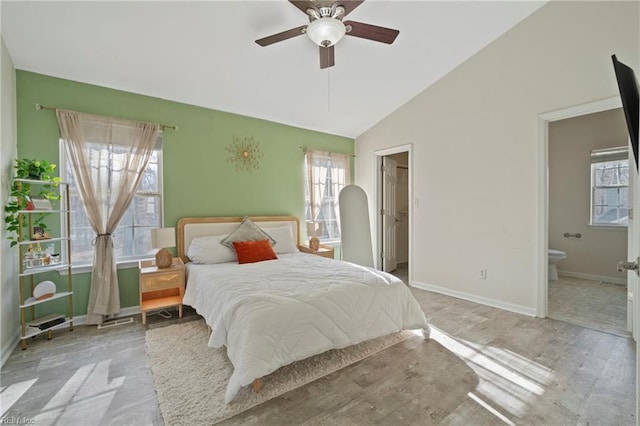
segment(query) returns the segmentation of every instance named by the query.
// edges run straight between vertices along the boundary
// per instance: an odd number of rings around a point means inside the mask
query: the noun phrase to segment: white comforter
[[[227,354],[234,367],[225,396],[225,402],[229,403],[241,388],[285,365],[331,349],[344,347],[405,329],[428,329],[423,312],[408,288],[396,277],[377,270],[308,254],[297,253],[280,255],[278,260],[247,264],[226,263],[213,265],[188,264],[188,280],[183,303],[194,307],[212,329],[209,347],[227,346]]]

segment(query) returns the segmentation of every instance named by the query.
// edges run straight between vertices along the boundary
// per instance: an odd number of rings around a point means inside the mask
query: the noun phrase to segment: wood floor
[[[433,327],[432,339],[426,340],[417,336],[358,363],[267,402],[224,422],[228,424],[279,425],[360,425],[364,424],[403,425],[510,425],[635,424],[635,346],[631,339],[597,331],[554,320],[532,318],[426,291],[413,289]],[[35,419],[37,425],[120,425],[163,424],[158,407],[148,360],[144,348],[144,330],[138,315],[135,323],[100,331],[93,327],[77,327],[75,332],[58,331],[53,340],[34,339],[26,351],[15,350],[1,371],[3,418]],[[163,326],[176,320],[156,317],[149,318],[149,327]],[[184,322],[197,317],[191,310],[187,310]],[[195,372],[193,380],[206,380]]]
[[[570,277],[560,276],[558,281],[549,281],[548,290],[548,316],[551,318],[594,329],[623,336],[629,336],[627,329],[627,290],[626,286],[603,282]]]

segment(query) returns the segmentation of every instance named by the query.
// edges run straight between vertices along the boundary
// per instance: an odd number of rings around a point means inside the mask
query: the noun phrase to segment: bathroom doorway
[[[622,108],[614,107],[555,120],[548,122],[548,225],[547,229],[548,253],[547,311],[550,318],[618,335],[630,336],[631,322],[627,314],[627,272],[617,272],[616,263],[627,259],[627,239],[628,201],[633,197],[628,191],[629,179],[629,163],[626,154],[628,139]],[[615,212],[616,218],[610,217]]]
[[[411,200],[410,145],[389,149],[387,150],[376,152],[379,168],[377,199],[377,247],[376,264],[379,269],[389,272],[403,280],[406,284],[410,285],[411,273],[410,263],[411,255],[410,243],[411,235],[411,218]]]

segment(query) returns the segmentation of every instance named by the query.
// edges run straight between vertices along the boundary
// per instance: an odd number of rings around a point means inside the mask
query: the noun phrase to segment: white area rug
[[[227,359],[225,348],[215,349],[207,347],[209,332],[204,320],[199,320],[148,330],[145,337],[147,353],[149,357],[161,413],[166,425],[190,425],[211,424],[231,417],[254,406],[354,363],[413,336],[410,331],[403,331],[339,350],[333,350],[281,368],[263,379],[263,390],[258,394],[252,393],[250,385],[243,388],[229,405],[224,403],[224,396],[228,380],[232,372],[232,363]]]

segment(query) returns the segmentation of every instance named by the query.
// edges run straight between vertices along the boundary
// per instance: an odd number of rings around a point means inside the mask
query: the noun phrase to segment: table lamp
[[[173,257],[171,253],[167,249],[167,247],[175,247],[175,228],[171,227],[172,228],[157,228],[151,230],[151,240],[152,248],[157,248],[161,249],[157,252],[155,257],[156,261],[156,266],[159,268],[167,268],[172,265]]]

